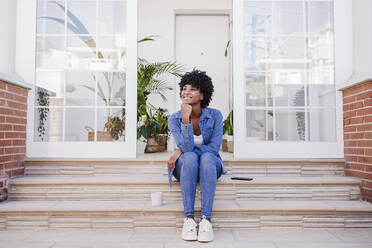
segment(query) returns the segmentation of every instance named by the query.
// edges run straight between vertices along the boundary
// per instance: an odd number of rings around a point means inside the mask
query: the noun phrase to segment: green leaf
[[[228,53],[228,48],[230,44],[231,40],[229,40],[226,45],[224,56],[227,57]]]
[[[137,43],[141,43],[147,41],[155,41],[154,37],[161,37],[157,35],[150,35],[148,36],[147,36],[144,38],[138,41]]]

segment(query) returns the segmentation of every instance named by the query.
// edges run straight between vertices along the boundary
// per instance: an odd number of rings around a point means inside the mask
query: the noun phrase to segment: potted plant
[[[167,141],[169,133],[168,125],[168,121],[169,115],[167,114],[167,110],[160,108],[156,108],[151,105],[147,109],[146,114],[143,120],[143,124],[138,127],[137,132],[137,139],[144,138],[146,142],[145,153],[161,152],[167,150]]]
[[[233,152],[233,111],[231,111],[227,117],[223,122],[223,133],[224,135],[222,143],[222,151],[227,152]]]
[[[147,120],[146,126],[151,126],[152,119],[150,118],[149,109],[155,109],[151,104],[147,103],[148,96],[151,94],[159,94],[165,102],[167,100],[163,93],[167,90],[172,90],[172,88],[168,86],[166,81],[158,78],[163,75],[171,75],[177,77],[181,77],[183,72],[183,68],[175,63],[171,62],[154,62],[152,63],[140,58],[139,57],[137,65],[137,134],[144,131],[139,129],[145,124]],[[146,149],[144,142],[148,148],[147,134],[146,137],[142,135],[145,139],[144,141],[140,140],[141,135],[137,135],[137,141],[138,152],[143,153]]]

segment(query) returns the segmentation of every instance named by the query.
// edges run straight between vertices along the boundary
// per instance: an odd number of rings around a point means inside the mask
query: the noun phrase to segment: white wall
[[[0,0],[0,12],[1,10],[0,19],[0,73],[8,74],[12,74],[15,70],[15,51],[16,31],[15,33],[16,27],[16,6],[17,0]]]
[[[372,0],[353,0],[353,45],[354,55],[353,53],[354,61],[354,74],[363,74],[372,73],[372,14]]]

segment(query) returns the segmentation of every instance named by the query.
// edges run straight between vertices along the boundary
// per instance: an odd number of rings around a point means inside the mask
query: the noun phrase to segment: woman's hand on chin
[[[189,123],[189,119],[192,111],[192,106],[190,104],[182,103],[180,107],[181,109],[182,114],[182,118],[183,122],[186,121],[186,123]]]

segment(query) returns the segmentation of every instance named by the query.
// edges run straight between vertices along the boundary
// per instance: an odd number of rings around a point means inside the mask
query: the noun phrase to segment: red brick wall
[[[5,82],[0,80],[0,201],[1,201],[7,198],[7,192],[6,185],[7,177],[13,177],[25,174],[24,173],[24,160],[26,149],[26,134],[27,112],[27,103],[28,89]]]
[[[363,199],[372,202],[372,80],[343,90],[343,108],[344,142],[344,150],[346,162],[346,175],[362,178],[362,189]]]

